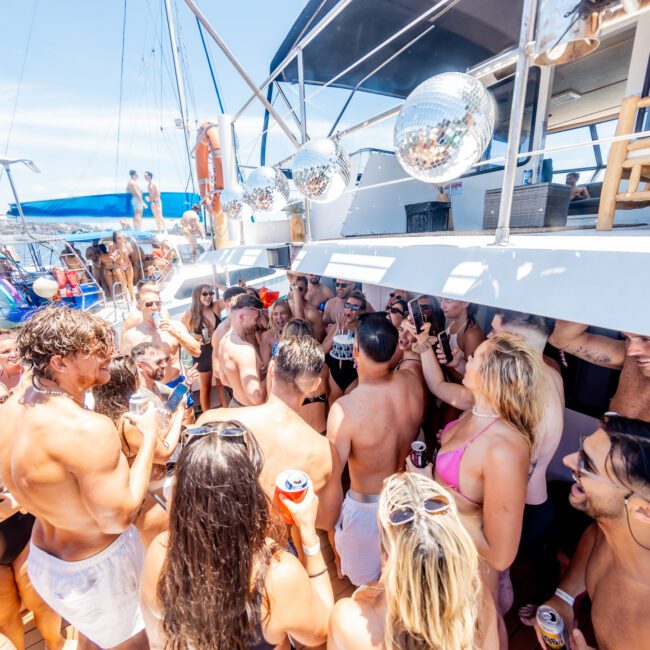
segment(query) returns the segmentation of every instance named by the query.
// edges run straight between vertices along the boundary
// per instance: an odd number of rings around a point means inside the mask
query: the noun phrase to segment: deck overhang
[[[462,300],[584,323],[611,329],[650,335],[650,228],[627,228],[606,233],[590,231],[543,234],[513,235],[509,246],[495,246],[490,235],[447,235],[353,238],[321,241],[305,244],[292,265],[293,271],[322,275]]]

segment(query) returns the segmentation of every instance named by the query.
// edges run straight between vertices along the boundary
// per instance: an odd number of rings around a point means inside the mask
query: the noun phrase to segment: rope
[[[224,114],[224,107],[221,98],[217,82],[215,76],[211,60],[204,37],[201,23],[197,17],[195,17],[199,32],[209,69],[213,84],[217,97],[221,113]]]
[[[117,180],[119,168],[119,149],[120,143],[121,123],[122,105],[123,91],[124,69],[125,41],[126,19],[127,0],[124,0],[123,21],[121,54],[120,75],[119,103],[118,112],[118,121],[117,136],[116,151],[115,174],[115,192],[117,192]]]

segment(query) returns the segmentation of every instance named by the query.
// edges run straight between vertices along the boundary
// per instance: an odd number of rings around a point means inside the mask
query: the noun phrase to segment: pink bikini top
[[[459,485],[460,473],[460,466],[462,458],[469,445],[496,423],[500,418],[496,417],[462,446],[456,449],[437,454],[435,461],[435,472],[442,480],[469,501],[477,505],[481,505],[464,495]],[[446,425],[441,434],[440,439],[441,444],[447,431],[460,421],[460,417]]]

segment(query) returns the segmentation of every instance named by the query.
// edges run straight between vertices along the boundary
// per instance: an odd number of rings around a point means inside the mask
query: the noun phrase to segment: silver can
[[[415,441],[411,443],[411,461],[414,467],[419,468],[424,468],[427,463],[425,455],[426,451],[426,444],[421,441]]]
[[[545,646],[549,650],[565,650],[569,647],[564,622],[556,610],[546,605],[542,605],[537,609],[536,618]]]
[[[149,401],[149,397],[145,393],[136,392],[130,397],[129,404],[129,412],[136,414],[141,414],[145,412]]]
[[[152,317],[154,324],[156,328],[159,328],[161,320],[161,316],[160,312],[152,312]]]
[[[202,338],[204,343],[207,344],[210,342],[210,335],[209,330],[207,327],[203,327],[201,331]]]

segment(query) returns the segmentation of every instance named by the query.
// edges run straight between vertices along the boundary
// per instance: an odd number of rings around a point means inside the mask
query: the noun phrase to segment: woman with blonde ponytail
[[[339,600],[330,617],[328,650],[492,650],[498,647],[496,615],[492,599],[480,581],[478,555],[471,538],[461,523],[452,497],[445,489],[427,477],[411,473],[393,474],[386,480],[380,497],[379,516],[383,563],[381,579],[358,589],[352,597]]]

